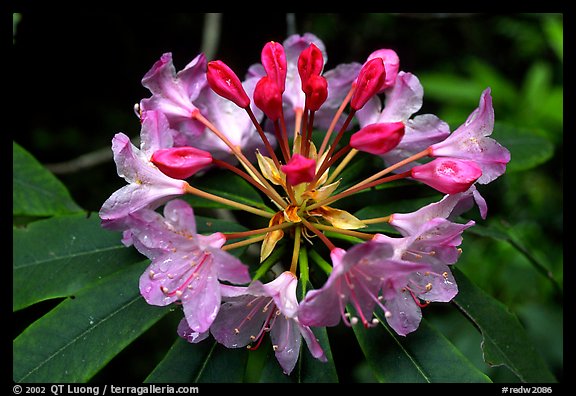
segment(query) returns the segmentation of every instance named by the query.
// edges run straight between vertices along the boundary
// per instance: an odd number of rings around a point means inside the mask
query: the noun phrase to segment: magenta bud
[[[482,174],[482,170],[474,161],[449,158],[438,158],[423,165],[414,166],[411,170],[411,177],[428,185],[445,194],[453,194],[467,191],[470,187]]]
[[[319,110],[319,109],[326,100],[328,95],[327,81],[323,76],[312,75],[308,79],[303,85],[303,90],[306,95],[306,100],[305,104],[308,109],[315,111]]]
[[[392,123],[377,123],[368,125],[352,135],[350,139],[350,146],[357,150],[376,155],[381,155],[386,153],[395,148],[403,138],[405,130],[404,123],[400,122],[394,122]]]
[[[237,76],[224,62],[218,60],[209,62],[207,66],[207,77],[208,83],[213,91],[219,95],[233,102],[237,105],[242,108],[248,107],[250,103],[250,99],[246,93],[239,78]]]
[[[286,165],[281,165],[281,170],[286,176],[288,183],[295,186],[301,183],[312,181],[314,179],[316,166],[316,161],[305,157],[299,154],[294,154]]]
[[[396,79],[399,71],[399,66],[400,62],[399,58],[397,54],[394,50],[390,49],[381,49],[374,52],[368,56],[367,61],[369,61],[375,58],[380,58],[383,60],[385,71],[385,79],[383,85],[379,88],[378,93],[382,92],[386,89],[394,85]]]
[[[254,92],[254,102],[258,108],[264,112],[268,118],[274,121],[278,120],[282,114],[282,94],[274,80],[268,76],[264,76],[257,82]]]
[[[267,74],[277,85],[281,93],[283,93],[285,89],[285,84],[287,72],[287,63],[284,48],[280,43],[270,41],[262,48],[261,58],[262,64]]]
[[[193,147],[185,146],[179,147],[160,149],[154,152],[151,158],[151,162],[155,165],[165,174],[170,177],[177,179],[186,179],[212,163],[212,157],[210,153]]]
[[[365,63],[361,69],[356,81],[356,88],[350,103],[352,109],[356,111],[361,109],[365,105],[368,100],[372,98],[385,83],[386,75],[385,67],[381,58],[377,57]]]
[[[302,85],[302,89],[304,90],[305,85],[308,80],[311,76],[319,76],[321,73],[324,65],[324,61],[322,53],[320,49],[315,45],[312,42],[306,49],[302,51],[298,59],[298,71],[301,79]]]

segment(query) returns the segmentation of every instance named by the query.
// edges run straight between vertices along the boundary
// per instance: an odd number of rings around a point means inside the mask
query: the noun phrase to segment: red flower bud
[[[321,50],[315,45],[312,42],[306,49],[302,51],[298,59],[298,71],[301,79],[302,85],[302,89],[304,90],[305,85],[311,76],[318,76],[321,74],[324,64],[323,56]]]
[[[327,80],[323,76],[311,75],[305,84],[303,82],[303,90],[306,95],[306,100],[305,104],[308,109],[315,111],[317,111],[327,99],[328,93]]]
[[[277,85],[281,93],[283,93],[285,89],[285,85],[287,70],[287,64],[285,52],[283,46],[279,43],[271,41],[264,46],[261,55],[261,61],[267,74]]]
[[[309,182],[314,179],[316,166],[316,161],[312,159],[307,158],[299,154],[294,154],[286,165],[281,165],[281,170],[286,176],[286,180],[293,186],[297,185],[304,182]]]
[[[263,111],[270,120],[275,121],[279,119],[282,114],[282,95],[275,81],[268,76],[264,76],[257,82],[254,92],[254,101],[257,107]]]
[[[372,154],[379,155],[385,154],[396,147],[404,136],[405,128],[403,122],[395,122],[391,123],[377,123],[368,125],[352,135],[350,139],[350,146],[358,150]]]
[[[212,163],[212,157],[210,153],[193,147],[186,146],[180,147],[161,149],[154,152],[151,158],[151,162],[155,165],[166,175],[176,179],[186,179]]]
[[[360,71],[356,81],[356,88],[350,103],[352,109],[356,111],[362,108],[366,103],[370,99],[377,93],[380,87],[384,85],[386,77],[386,73],[382,58],[377,57],[365,63]]]
[[[218,60],[209,62],[207,66],[207,77],[208,83],[213,91],[219,95],[233,102],[241,108],[245,108],[249,106],[250,100],[243,87],[241,82],[237,76],[226,64]]]
[[[423,165],[414,166],[411,170],[411,177],[428,185],[445,194],[453,194],[467,191],[470,187],[482,174],[482,170],[474,161],[449,158],[438,158]]]
[[[394,85],[399,69],[399,65],[400,61],[398,55],[394,50],[390,49],[381,49],[374,52],[368,56],[367,61],[369,61],[375,58],[382,58],[384,65],[386,74],[383,86],[379,87],[378,93],[382,92],[386,89]]]

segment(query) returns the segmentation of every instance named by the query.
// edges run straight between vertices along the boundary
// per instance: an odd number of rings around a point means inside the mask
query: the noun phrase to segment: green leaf
[[[209,383],[224,382],[235,383],[242,382],[247,359],[248,352],[245,348],[235,349],[228,349],[213,341],[205,340],[197,344],[191,344],[179,338],[172,346],[164,358],[146,379],[145,382],[170,383],[191,383],[204,382]]]
[[[514,314],[510,312],[506,306],[485,293],[471,282],[460,270],[454,267],[453,272],[459,287],[459,292],[454,301],[463,313],[472,321],[482,334],[483,338],[482,346],[485,362],[492,366],[506,365],[521,381],[530,383],[557,382],[539,354],[537,353],[523,327]]]
[[[554,15],[550,15],[542,20],[543,25],[543,29],[545,33],[550,47],[553,49],[560,61],[563,61],[563,36],[563,23],[562,18]]]
[[[563,288],[547,265],[535,255],[533,251],[529,249],[517,234],[513,228],[505,228],[494,225],[480,225],[476,224],[474,227],[470,228],[468,232],[478,235],[491,238],[496,240],[505,242],[509,244],[526,258],[533,267],[550,282],[560,297],[563,293]]]
[[[31,223],[25,228],[13,228],[13,310],[18,310],[47,299],[65,297],[73,294],[90,284],[132,263],[142,260],[142,256],[133,249],[126,248],[120,241],[121,233],[101,229],[99,217],[93,214],[89,219],[84,213],[75,215],[60,216]]]
[[[65,186],[51,173],[47,170],[28,152],[15,142],[13,142],[13,216],[50,216],[80,212],[82,209],[74,202]]]
[[[511,160],[507,166],[507,172],[520,171],[527,170],[538,166],[549,160],[554,155],[554,146],[550,141],[534,132],[524,129],[520,129],[513,126],[501,123],[496,123],[494,132],[492,137],[509,150],[511,154]]]
[[[197,231],[200,234],[208,234],[218,232],[226,233],[229,232],[239,232],[246,231],[247,228],[236,222],[226,220],[218,219],[211,218],[202,216],[195,216],[196,221]]]
[[[91,287],[80,291],[75,298],[69,298],[31,325],[13,341],[13,381],[18,382],[38,382],[53,383],[86,382],[123,349],[142,334],[168,312],[167,308],[148,305],[141,297],[138,286],[139,278],[148,262],[141,262],[128,267],[103,279]]]
[[[332,356],[327,333],[325,328],[312,328],[327,358],[327,362],[323,362],[313,357],[303,338],[301,345],[299,359],[295,367],[290,375],[284,374],[274,354],[272,347],[269,342],[260,346],[260,348],[267,348],[266,361],[259,381],[263,383],[281,382],[288,383],[334,383],[338,382],[338,378],[334,361]]]
[[[371,367],[376,378],[381,382],[422,382],[426,383],[439,382],[491,382],[489,378],[471,363],[453,344],[426,321],[423,319],[418,329],[404,337],[398,335],[386,325],[365,329],[361,323],[352,327],[367,360]]]

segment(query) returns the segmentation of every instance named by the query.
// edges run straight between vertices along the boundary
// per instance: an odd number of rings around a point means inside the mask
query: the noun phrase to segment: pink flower
[[[420,308],[431,302],[449,302],[458,294],[458,288],[456,282],[448,266],[456,263],[460,254],[458,247],[461,243],[464,230],[474,225],[474,220],[464,224],[454,223],[442,217],[436,217],[425,221],[418,219],[419,226],[411,233],[401,238],[393,238],[377,233],[373,239],[374,243],[382,243],[394,246],[394,258],[404,261],[430,265],[426,271],[415,271],[410,274],[405,285],[395,294],[388,295],[383,303],[390,310],[390,314],[386,316],[387,321],[398,334],[405,335],[417,329],[422,316]]]
[[[202,115],[211,121],[226,137],[232,144],[242,148],[248,158],[254,157],[254,153],[258,149],[262,151],[265,147],[246,111],[230,101],[214,93],[210,87],[206,86],[199,94],[196,103]],[[213,133],[206,128],[198,137],[186,139],[185,144],[210,152],[214,158],[234,163],[236,159],[228,146]],[[249,77],[242,83],[246,92],[252,93],[257,81],[256,77]],[[250,107],[258,121],[261,121],[264,115],[252,101]],[[267,133],[267,137],[273,146],[275,145],[275,138]]]
[[[407,283],[409,276],[415,272],[429,270],[430,266],[425,263],[415,263],[401,260],[394,257],[395,251],[392,244],[369,241],[355,246],[346,251],[337,247],[331,251],[333,270],[323,287],[319,289],[309,291],[300,306],[298,314],[301,323],[311,326],[334,326],[338,324],[341,317],[348,326],[356,323],[356,318],[349,320],[345,309],[348,302],[352,305],[366,328],[378,323],[373,317],[374,309],[378,306],[384,311],[386,316],[394,315],[394,311],[381,302],[385,300],[392,299]]]
[[[192,115],[197,109],[195,102],[200,92],[206,85],[206,60],[204,55],[200,54],[196,57],[182,70],[176,73],[171,53],[165,53],[161,57],[146,74],[142,80],[143,86],[149,89],[153,95],[149,98],[141,100],[140,107],[142,111],[157,110],[165,114],[172,128],[186,136],[196,136],[204,131],[204,126],[199,122],[193,119]],[[178,146],[181,143],[177,138]]]
[[[137,149],[126,135],[122,133],[116,134],[112,142],[112,148],[119,176],[125,179],[129,183],[113,193],[104,203],[99,213],[103,227],[114,229],[122,229],[124,220],[128,215],[144,208],[154,209],[176,196],[184,194],[187,185],[185,181],[179,180],[166,175],[151,162],[152,154],[160,149],[172,147],[172,132],[169,127],[167,119],[162,113],[154,111],[143,112],[141,135],[141,150]]]
[[[472,160],[476,162],[482,168],[482,176],[477,180],[481,184],[486,184],[492,181],[504,173],[506,169],[506,165],[510,160],[510,152],[496,141],[489,137],[492,133],[494,126],[494,110],[492,104],[492,99],[490,93],[490,87],[482,93],[480,100],[479,107],[472,112],[464,124],[457,129],[447,138],[443,141],[430,146],[430,155],[434,157],[448,157]]]
[[[299,154],[294,154],[286,165],[281,165],[281,170],[286,176],[287,181],[293,186],[297,185],[304,182],[309,182],[314,179],[316,166],[316,161],[312,159],[307,158]]]
[[[285,374],[291,373],[298,359],[302,337],[304,338],[312,355],[322,361],[327,361],[324,352],[309,327],[302,325],[297,318],[298,302],[296,298],[297,279],[292,273],[287,271],[278,276],[275,280],[265,284],[256,281],[247,287],[231,287],[223,288],[224,302],[217,317],[210,330],[215,339],[228,348],[240,348],[255,343],[254,349],[258,347],[265,333],[270,333],[275,355]]]
[[[216,317],[221,303],[220,280],[240,284],[248,283],[250,279],[248,268],[232,255],[220,249],[227,239],[219,232],[206,236],[197,234],[193,209],[183,200],[172,200],[164,206],[164,217],[154,211],[146,209],[131,215],[128,222],[130,228],[125,231],[123,240],[126,245],[134,245],[137,250],[153,261],[140,278],[140,291],[145,300],[152,305],[164,306],[177,301],[181,301],[188,326],[195,332],[200,333],[206,332]]]
[[[355,114],[362,127],[376,123],[382,123],[401,122],[405,124],[405,133],[401,141],[395,148],[381,156],[384,160],[385,164],[389,166],[402,160],[429,147],[430,145],[441,141],[451,134],[448,124],[441,120],[437,116],[430,114],[419,115],[413,118],[411,116],[420,110],[423,100],[423,88],[415,75],[401,71],[399,72],[393,85],[384,91],[385,97],[384,106],[380,98],[376,96],[369,100],[363,108]],[[410,168],[405,166],[396,170],[402,173]]]
[[[440,201],[429,204],[411,213],[392,213],[389,223],[404,236],[410,236],[418,233],[420,228],[429,221],[435,218],[439,218],[452,219],[470,209],[475,200],[484,219],[487,211],[486,202],[473,185],[469,190],[456,194],[445,195]]]
[[[451,158],[438,158],[423,165],[414,166],[411,170],[411,177],[428,185],[445,194],[453,194],[467,191],[473,183],[481,177],[482,171],[478,165],[474,161],[462,160]]]

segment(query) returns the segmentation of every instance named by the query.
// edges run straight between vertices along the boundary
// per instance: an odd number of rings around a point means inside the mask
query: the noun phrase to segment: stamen
[[[183,294],[182,290],[186,288],[191,289],[194,287],[190,282],[194,279],[198,279],[200,277],[199,274],[200,271],[211,255],[209,252],[204,252],[200,262],[196,265],[194,269],[188,278],[175,290],[171,291],[166,287],[162,285],[162,291],[166,296],[170,297],[175,296],[179,299]]]
[[[423,308],[429,305],[430,303],[430,301],[425,301],[423,304],[420,300],[410,289],[409,291],[416,304],[421,308]]]

